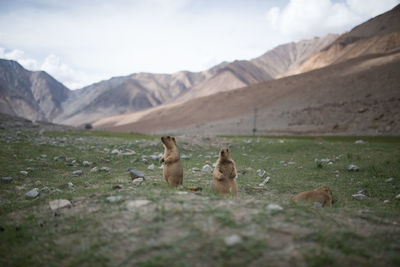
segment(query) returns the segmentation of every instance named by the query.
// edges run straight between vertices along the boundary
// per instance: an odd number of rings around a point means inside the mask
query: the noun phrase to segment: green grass
[[[315,266],[398,266],[400,262],[400,200],[394,199],[400,192],[400,137],[230,137],[195,139],[176,137],[181,154],[190,155],[190,159],[182,160],[184,168],[184,184],[201,186],[204,190],[195,193],[168,187],[163,179],[158,159],[142,160],[142,156],[158,155],[163,149],[158,136],[89,131],[44,132],[23,130],[18,132],[0,131],[0,177],[9,176],[15,178],[11,184],[0,184],[0,266],[78,265],[95,266],[241,266],[245,265],[260,266],[300,265]],[[216,196],[211,189],[212,174],[192,171],[217,160],[216,156],[221,146],[229,146],[237,166],[239,191],[238,198]],[[307,203],[293,203],[290,198],[300,192],[327,186],[333,193],[334,201],[332,208],[321,208]],[[127,170],[130,166],[145,173],[146,181],[140,186],[133,185]],[[68,199],[73,203],[73,208],[51,211],[48,202],[55,199]],[[127,202],[140,199],[151,200],[149,205],[128,209]],[[351,195],[365,188],[371,197],[363,201],[353,200]],[[225,238],[234,234],[241,236],[242,242],[232,246],[225,244]],[[271,179],[264,187],[257,186],[266,178],[257,176],[257,169],[266,170]],[[112,149],[133,150],[137,153],[131,156],[111,154]],[[26,199],[25,193],[35,187],[41,191],[36,199]],[[283,211],[271,211],[266,208],[271,202],[283,206]],[[110,168],[110,172],[89,172],[93,166]],[[75,159],[77,166],[71,166],[71,160],[52,160],[61,155]],[[106,200],[108,196],[122,196],[120,201],[111,204]],[[347,172],[349,163],[360,167],[360,172]],[[26,177],[19,172],[29,167],[35,168]],[[82,169],[85,175],[74,177],[71,172]],[[90,167],[82,167],[83,160],[95,163]],[[357,139],[365,140],[365,144],[354,144]],[[154,171],[146,168],[151,164],[155,165]],[[122,185],[122,189],[112,189],[117,184]],[[394,178],[392,182],[384,182],[390,177]],[[67,182],[72,182],[74,187],[68,187]],[[325,162],[321,159],[330,159],[332,163]]]

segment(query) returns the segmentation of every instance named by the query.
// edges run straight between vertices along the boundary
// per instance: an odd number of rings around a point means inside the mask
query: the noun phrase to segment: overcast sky
[[[286,1],[268,0],[130,0],[0,0],[0,58],[12,59],[16,60],[29,70],[45,70],[72,90],[102,80],[138,72],[171,73],[182,70],[197,71],[205,70],[223,61],[232,61],[236,59],[251,59],[280,44],[307,39],[332,33],[342,33],[367,20],[394,7],[400,0],[290,0]]]

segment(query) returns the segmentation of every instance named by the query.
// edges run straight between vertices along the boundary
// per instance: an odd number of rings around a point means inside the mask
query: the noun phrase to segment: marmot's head
[[[325,192],[331,196],[332,196],[332,192],[327,188],[322,188],[317,191],[320,191]]]
[[[219,158],[222,160],[231,160],[230,150],[227,148],[225,149],[221,149],[219,153]]]
[[[165,136],[161,137],[161,140],[165,147],[169,149],[170,149],[176,146],[176,142],[175,137],[171,136]]]

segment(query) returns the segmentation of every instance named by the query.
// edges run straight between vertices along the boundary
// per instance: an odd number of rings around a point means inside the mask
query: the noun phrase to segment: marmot
[[[169,136],[160,137],[164,147],[164,154],[160,161],[164,163],[163,172],[163,176],[169,186],[174,187],[182,184],[183,180],[183,168],[180,159],[180,155],[178,147],[177,148],[175,137]]]
[[[219,158],[216,163],[213,174],[213,188],[214,192],[219,193],[223,195],[232,194],[236,196],[237,195],[238,187],[236,181],[236,177],[237,173],[235,164],[231,157],[229,149],[221,149],[219,153]]]
[[[332,200],[333,200],[331,191],[327,188],[320,188],[322,189],[317,189],[309,191],[302,192],[293,197],[294,202],[295,201],[303,201],[316,202],[321,203],[323,207],[324,206],[326,205],[331,206],[332,204]]]

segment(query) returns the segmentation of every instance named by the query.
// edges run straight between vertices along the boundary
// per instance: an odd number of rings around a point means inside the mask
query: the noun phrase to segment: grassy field
[[[191,157],[182,160],[184,168],[184,185],[200,185],[204,190],[197,192],[169,188],[163,179],[157,156],[164,151],[158,136],[81,131],[51,132],[40,133],[34,130],[9,131],[1,130],[0,135],[0,177],[13,177],[13,182],[0,185],[0,266],[245,266],[400,266],[400,199],[394,199],[400,192],[400,138],[383,138],[329,137],[318,138],[272,137],[240,137],[200,138],[176,137],[181,153]],[[216,196],[211,190],[212,174],[191,170],[215,163],[219,147],[230,146],[238,171],[239,194],[237,198]],[[293,203],[290,198],[299,192],[327,186],[333,193],[334,203],[331,208],[308,204]],[[142,171],[147,179],[140,185],[133,184],[128,172],[129,167]],[[73,207],[55,210],[50,209],[49,202],[56,199],[68,199]],[[354,200],[351,195],[365,188],[370,196],[365,200]],[[265,186],[258,186],[265,178],[257,174],[258,169],[264,170],[271,179]],[[25,194],[33,188],[38,188],[39,194],[36,198],[28,198]],[[360,172],[346,171],[349,164],[360,166]],[[110,171],[90,172],[95,167],[109,167]],[[146,205],[136,206],[134,200],[150,200]],[[117,154],[115,148],[120,152],[136,151],[134,155]],[[73,176],[75,170],[83,170],[83,176]],[[279,205],[282,209],[271,209],[270,203]],[[82,166],[83,161],[93,162],[93,166]],[[109,196],[117,196],[117,201],[108,201]],[[19,172],[32,168],[26,176]],[[155,164],[154,170],[147,169],[150,164]],[[362,144],[354,143],[359,139],[365,140]]]

